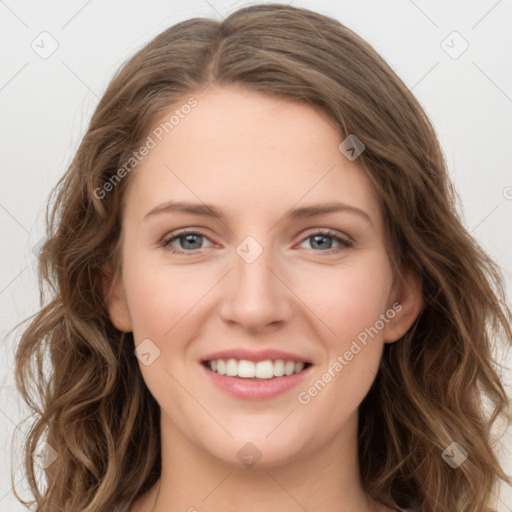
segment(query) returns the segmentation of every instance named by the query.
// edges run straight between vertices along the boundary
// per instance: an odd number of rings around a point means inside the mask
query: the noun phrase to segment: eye
[[[327,250],[319,252],[326,252],[331,254],[340,252],[353,246],[353,242],[347,238],[342,237],[335,231],[328,229],[323,230],[319,230],[309,234],[304,240],[305,241],[311,240],[311,245],[314,247],[327,248]],[[339,247],[331,248],[332,242],[324,242],[328,239],[333,239],[341,245],[337,246]]]
[[[189,230],[184,230],[177,232],[173,232],[160,243],[161,246],[175,254],[184,254],[193,255],[202,249],[202,242],[205,240],[211,240],[201,232]],[[353,240],[339,236],[338,232],[328,229],[310,232],[301,242],[311,241],[311,245],[315,248],[326,249],[321,251],[314,252],[338,253],[353,246]],[[340,246],[332,248],[332,242],[325,241],[329,239],[335,240]],[[178,242],[179,248],[171,244]]]
[[[161,245],[173,253],[182,254],[190,253],[199,249],[201,249],[201,243],[204,239],[208,240],[210,239],[200,232],[188,230],[190,231],[183,231],[176,233],[171,233],[173,236],[164,239],[161,243]],[[171,245],[175,240],[179,243],[180,248]]]

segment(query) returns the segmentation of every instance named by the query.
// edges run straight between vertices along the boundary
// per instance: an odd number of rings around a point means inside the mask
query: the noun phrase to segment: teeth
[[[242,360],[238,362],[237,374],[239,377],[248,378],[254,378],[256,373],[257,373],[255,364],[252,362],[244,360]]]
[[[305,366],[305,363],[301,362],[297,363],[296,362],[294,369],[294,373],[297,373],[303,370]]]
[[[237,361],[233,359],[229,359],[226,364],[226,375],[229,376],[236,376],[238,371],[238,366]]]
[[[289,361],[285,363],[284,367],[285,375],[287,375],[288,376],[293,374],[294,372],[295,367],[295,363],[291,361]]]
[[[226,360],[219,359],[210,361],[209,364],[210,369],[221,375],[225,375],[233,377],[266,379],[270,379],[274,377],[289,376],[293,374],[298,373],[303,370],[305,366],[305,362],[298,362],[278,360],[274,361],[269,360],[261,361],[256,363],[251,361],[230,359]]]
[[[278,360],[274,362],[273,368],[273,372],[275,376],[279,377],[284,375],[285,371],[285,364],[283,360]]]
[[[256,362],[255,368],[256,378],[265,379],[269,379],[274,377],[273,369],[273,365],[272,361],[268,360],[266,361]]]

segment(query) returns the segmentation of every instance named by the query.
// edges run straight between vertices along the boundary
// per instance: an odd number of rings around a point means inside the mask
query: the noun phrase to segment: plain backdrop
[[[21,433],[26,426],[15,429],[28,411],[17,397],[13,379],[14,349],[20,332],[9,333],[15,324],[36,311],[39,303],[34,248],[45,233],[43,218],[47,196],[70,162],[95,106],[114,73],[125,60],[162,30],[184,19],[201,16],[220,19],[238,8],[253,3],[228,0],[150,0],[141,2],[115,0],[30,1],[0,0],[1,71],[0,76],[0,156],[1,160],[0,223],[2,234],[0,280],[1,321],[0,366],[0,443],[2,450],[0,465],[0,511],[16,512],[26,510],[13,496],[11,490],[11,464],[16,461],[15,480],[21,482],[21,450],[15,443],[11,453],[11,442],[14,432]],[[511,237],[512,197],[512,30],[512,0],[453,1],[399,0],[384,2],[376,0],[336,0],[304,1],[294,0],[291,5],[309,8],[336,18],[368,41],[387,61],[418,98],[437,130],[460,200],[459,208],[466,226],[504,271],[509,298],[512,285],[512,244]],[[497,504],[499,512],[512,511],[512,488],[503,485]],[[507,474],[512,474],[511,437],[504,437],[501,455]],[[504,376],[509,394],[512,388],[512,372],[509,368]],[[499,352],[500,361],[512,366],[505,352]]]

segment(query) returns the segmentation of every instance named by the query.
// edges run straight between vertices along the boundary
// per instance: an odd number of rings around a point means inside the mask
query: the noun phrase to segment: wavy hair
[[[161,469],[159,407],[145,385],[134,352],[133,334],[123,334],[112,325],[106,307],[103,284],[108,262],[120,273],[119,247],[123,199],[131,174],[118,181],[119,170],[142,145],[155,121],[173,105],[213,84],[239,84],[251,90],[303,102],[327,112],[343,137],[354,133],[367,147],[357,160],[377,191],[383,214],[387,248],[395,277],[400,278],[405,267],[422,277],[424,306],[413,327],[397,342],[385,346],[378,375],[360,407],[358,447],[362,485],[369,496],[393,509],[417,506],[422,512],[488,512],[500,479],[512,483],[498,462],[492,427],[497,418],[505,418],[509,402],[493,350],[503,339],[508,346],[512,337],[511,312],[506,303],[503,277],[498,267],[465,228],[457,212],[457,198],[434,128],[416,98],[374,48],[337,20],[306,9],[270,3],[241,8],[222,21],[196,17],[176,24],[158,35],[121,67],[102,96],[73,160],[46,206],[47,238],[39,258],[41,310],[28,319],[16,349],[16,386],[35,416],[23,445],[24,469],[34,500],[30,501],[38,512],[71,511],[97,512],[127,506],[157,482]],[[43,438],[54,451],[55,461],[44,469],[45,490],[39,489],[33,454]],[[456,470],[445,462],[441,454],[455,441],[470,455]]]

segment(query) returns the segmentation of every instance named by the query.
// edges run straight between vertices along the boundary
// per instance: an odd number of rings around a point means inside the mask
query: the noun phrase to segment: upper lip
[[[239,360],[246,360],[256,362],[267,360],[275,361],[280,359],[286,361],[310,363],[308,359],[302,356],[289,352],[272,349],[258,350],[258,351],[241,348],[237,348],[214,352],[201,359],[201,362],[223,359],[222,360],[234,359]]]

